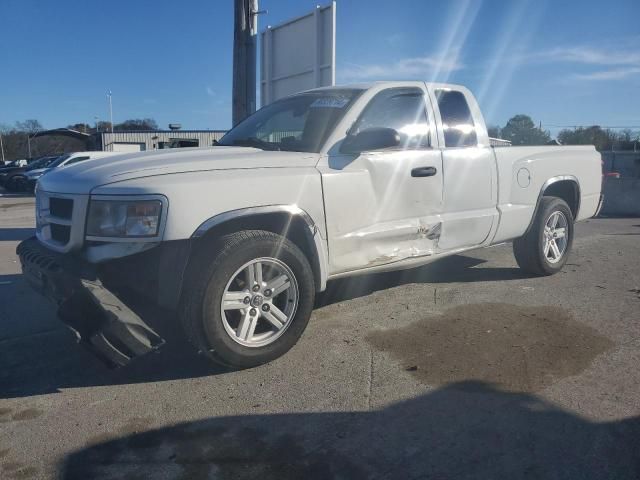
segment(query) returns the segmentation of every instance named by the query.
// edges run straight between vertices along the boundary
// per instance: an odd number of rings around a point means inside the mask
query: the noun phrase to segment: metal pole
[[[5,162],[5,157],[3,145],[2,135],[0,132],[0,149],[2,157],[2,161],[4,165]]]
[[[108,93],[109,105],[110,121],[111,129],[111,133],[113,133],[113,126],[114,128],[113,121],[112,101],[112,92],[110,89]]]
[[[31,151],[30,140],[31,138],[29,133],[27,133],[28,147],[28,157],[30,160],[31,156]]]
[[[233,67],[232,119],[232,125],[236,125],[256,110],[256,47],[258,0],[234,0],[234,34]]]

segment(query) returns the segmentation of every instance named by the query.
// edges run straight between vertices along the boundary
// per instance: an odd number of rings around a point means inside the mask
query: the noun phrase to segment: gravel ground
[[[518,271],[509,244],[456,256],[419,269],[334,282],[318,302],[307,331],[294,349],[274,363],[242,372],[222,372],[177,343],[118,371],[109,371],[75,343],[73,336],[57,321],[53,307],[29,289],[21,277],[14,247],[33,232],[33,198],[13,196],[0,199],[0,478],[126,479],[223,478],[601,478],[640,479],[640,219],[598,219],[579,224],[573,253],[564,271],[550,278],[531,278]],[[144,312],[171,323],[174,315],[145,306]]]

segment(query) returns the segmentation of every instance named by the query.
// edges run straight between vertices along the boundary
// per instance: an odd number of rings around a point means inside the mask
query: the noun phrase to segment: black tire
[[[17,176],[12,176],[14,177],[9,178],[6,184],[6,189],[11,192],[18,192],[22,190],[22,184],[21,177]]]
[[[181,321],[187,337],[199,352],[204,354],[217,363],[229,368],[248,368],[267,363],[283,355],[294,346],[306,328],[313,309],[315,294],[314,276],[308,261],[303,252],[294,244],[285,238],[271,232],[256,230],[249,230],[222,236],[210,249],[203,249],[194,255],[183,293],[180,311]],[[239,267],[259,257],[271,257],[281,261],[292,271],[298,286],[298,307],[285,332],[270,344],[258,347],[241,345],[231,338],[225,329],[220,308],[223,294],[228,283]]]
[[[512,242],[514,253],[517,263],[522,270],[536,275],[543,276],[553,275],[562,269],[568,258],[572,247],[574,232],[574,220],[571,210],[565,201],[556,197],[543,197],[532,226],[528,233]],[[555,263],[550,262],[544,252],[544,228],[549,218],[557,211],[561,212],[567,220],[566,235],[567,243],[560,260]]]

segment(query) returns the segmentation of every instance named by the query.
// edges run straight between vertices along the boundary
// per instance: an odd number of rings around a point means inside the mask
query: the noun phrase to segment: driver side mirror
[[[389,128],[378,127],[366,129],[355,135],[348,135],[344,140],[340,149],[340,153],[355,154],[365,151],[380,150],[399,146],[401,141],[399,133],[395,129]]]

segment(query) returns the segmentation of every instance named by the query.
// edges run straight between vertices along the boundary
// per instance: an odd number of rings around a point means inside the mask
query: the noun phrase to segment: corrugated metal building
[[[222,130],[155,130],[153,131],[130,131],[100,132],[92,135],[89,143],[94,142],[89,146],[91,150],[130,152],[170,148],[191,147],[201,147],[212,146],[215,140],[219,140],[226,132]]]

